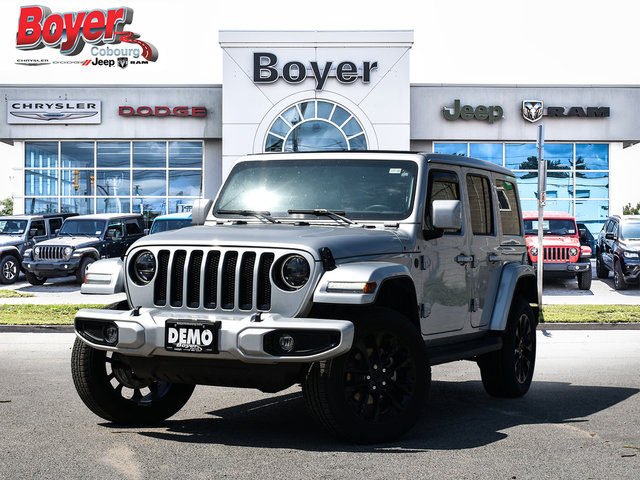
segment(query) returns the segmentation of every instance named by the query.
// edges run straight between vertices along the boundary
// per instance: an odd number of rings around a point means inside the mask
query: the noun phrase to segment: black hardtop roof
[[[514,173],[508,169],[490,162],[475,158],[466,156],[414,151],[386,150],[363,150],[361,151],[320,151],[298,152],[273,152],[250,154],[246,157],[258,156],[279,155],[285,155],[324,154],[334,157],[338,155],[356,155],[360,156],[367,153],[376,154],[401,154],[420,155],[424,157],[428,163],[445,163],[463,167],[478,168],[514,177]]]
[[[90,220],[111,220],[120,218],[125,219],[132,219],[143,218],[141,214],[122,213],[118,214],[115,213],[111,214],[94,214],[80,215],[73,218],[73,219]]]

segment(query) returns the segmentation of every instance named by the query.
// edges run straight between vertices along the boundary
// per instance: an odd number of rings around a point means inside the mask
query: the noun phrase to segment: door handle
[[[496,263],[502,261],[502,257],[500,255],[493,253],[492,253],[488,255],[488,261],[492,263]]]
[[[462,265],[470,264],[474,265],[475,257],[472,255],[465,255],[461,254],[456,257],[456,262]]]

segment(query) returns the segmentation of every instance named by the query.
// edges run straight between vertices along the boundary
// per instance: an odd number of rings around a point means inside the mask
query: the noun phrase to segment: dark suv
[[[54,237],[62,225],[64,219],[75,214],[47,213],[49,214],[0,216],[0,284],[11,284],[17,281],[19,276],[24,252],[37,243]]]
[[[607,278],[610,270],[614,276],[614,286],[616,290],[626,289],[630,283],[637,283],[640,276],[640,215],[616,216],[608,218],[599,234],[596,249],[596,271],[598,278]]]
[[[23,266],[27,280],[33,285],[41,285],[50,277],[58,277],[70,275],[76,275],[77,282],[82,283],[88,266],[95,261],[102,258],[121,257],[130,245],[144,235],[144,221],[142,216],[138,214],[97,214],[73,217],[65,221],[60,230],[57,237],[40,243],[32,249],[27,250],[24,255]]]

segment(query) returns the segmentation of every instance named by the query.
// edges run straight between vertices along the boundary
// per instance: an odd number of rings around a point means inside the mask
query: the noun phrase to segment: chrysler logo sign
[[[7,124],[101,124],[101,102],[98,100],[7,100]]]

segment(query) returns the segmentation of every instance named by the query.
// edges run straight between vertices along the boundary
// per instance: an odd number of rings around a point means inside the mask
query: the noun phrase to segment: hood
[[[632,239],[628,240],[620,240],[619,243],[622,248],[627,248],[631,250],[640,250],[640,239]]]
[[[562,236],[543,236],[543,245],[547,247],[575,247],[580,248],[580,242],[578,237]],[[527,247],[538,246],[538,236],[526,236],[526,243]]]
[[[56,237],[39,243],[35,246],[70,246],[74,248],[79,248],[89,246],[93,246],[101,241],[99,237],[77,236],[65,236],[61,237]]]
[[[310,251],[318,259],[318,251],[324,247],[330,248],[335,259],[367,255],[386,255],[404,252],[404,243],[401,238],[401,232],[394,229],[371,229],[360,227],[328,226],[311,225],[307,226],[283,225],[226,225],[211,226],[193,226],[174,231],[164,232],[141,238],[135,243],[135,247],[164,245],[187,246],[199,245],[206,246],[248,246],[266,248],[300,249]]]
[[[0,235],[0,247],[7,246],[16,246],[21,244],[24,243],[22,236],[14,235]]]

